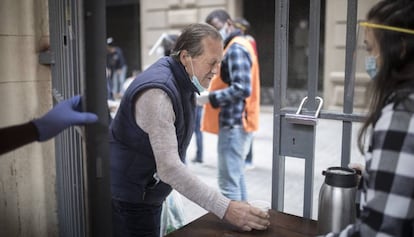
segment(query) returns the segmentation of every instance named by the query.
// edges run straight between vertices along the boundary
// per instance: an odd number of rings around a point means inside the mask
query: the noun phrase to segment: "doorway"
[[[107,37],[112,37],[114,41],[112,44],[121,48],[125,57],[127,66],[127,78],[131,75],[134,70],[141,70],[141,44],[140,40],[141,36],[140,10],[140,5],[139,1],[134,1],[127,4],[121,2],[112,1],[108,1],[106,9],[106,25]]]

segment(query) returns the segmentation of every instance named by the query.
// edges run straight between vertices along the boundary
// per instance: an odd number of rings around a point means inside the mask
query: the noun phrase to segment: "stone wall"
[[[51,74],[49,68],[38,63],[38,53],[48,47],[49,30],[48,17],[48,0],[27,0],[23,1],[3,0],[0,3],[0,50],[1,54],[0,73],[0,106],[3,110],[0,114],[0,127],[22,123],[39,116],[48,110],[52,106],[51,93]],[[41,237],[48,236],[57,236],[57,231],[54,148],[52,141],[44,143],[33,143],[22,148],[0,156],[0,236],[37,236]]]

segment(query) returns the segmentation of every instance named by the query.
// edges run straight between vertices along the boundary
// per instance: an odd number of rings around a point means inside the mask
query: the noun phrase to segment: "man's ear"
[[[189,55],[187,50],[181,50],[179,57],[180,59],[180,61],[185,67],[188,60],[187,58],[191,55]]]

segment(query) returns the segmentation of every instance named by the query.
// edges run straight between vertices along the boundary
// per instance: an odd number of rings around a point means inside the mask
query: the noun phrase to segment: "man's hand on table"
[[[250,231],[254,229],[263,230],[267,229],[270,224],[269,217],[270,217],[268,213],[264,212],[257,208],[252,206],[245,202],[235,201],[231,201],[227,210],[225,214],[224,219],[230,223],[240,228],[245,231]]]

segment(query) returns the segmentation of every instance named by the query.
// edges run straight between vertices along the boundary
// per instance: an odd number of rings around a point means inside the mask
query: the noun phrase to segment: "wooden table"
[[[271,224],[267,230],[263,231],[254,230],[249,232],[240,231],[235,227],[218,218],[213,213],[209,213],[197,219],[183,227],[167,235],[167,237],[250,237],[254,236],[267,237],[308,237],[317,235],[317,223],[316,221],[272,210],[269,211]]]

